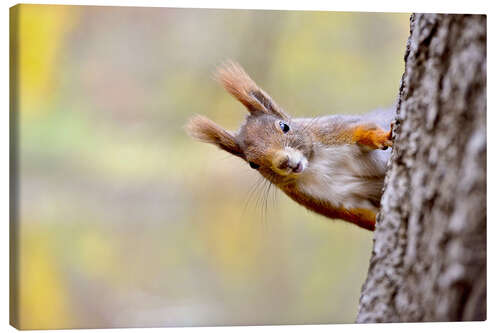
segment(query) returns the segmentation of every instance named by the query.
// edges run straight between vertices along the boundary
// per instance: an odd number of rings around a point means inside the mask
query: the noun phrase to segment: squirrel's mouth
[[[305,168],[304,164],[306,164],[303,161],[299,161],[296,166],[291,169],[292,172],[296,174],[299,174],[303,172]]]
[[[297,176],[303,173],[306,169],[308,165],[308,161],[304,158],[300,160],[294,163],[295,162],[289,162],[285,165],[278,168],[274,168],[274,171],[280,175],[285,176]]]

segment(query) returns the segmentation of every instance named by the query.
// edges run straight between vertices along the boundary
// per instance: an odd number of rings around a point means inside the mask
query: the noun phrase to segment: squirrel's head
[[[187,132],[193,137],[201,141],[213,144],[224,150],[245,160],[251,168],[258,170],[262,175],[277,185],[284,184],[300,176],[307,168],[313,153],[312,137],[305,123],[295,121],[289,116],[261,89],[254,82],[238,64],[230,62],[217,70],[217,78],[224,88],[244,105],[249,112],[244,123],[237,132],[233,133],[224,129],[206,117],[198,115],[190,119],[186,127]]]

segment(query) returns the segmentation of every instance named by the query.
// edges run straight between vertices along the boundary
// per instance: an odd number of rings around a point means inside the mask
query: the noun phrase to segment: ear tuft
[[[220,148],[234,155],[244,158],[243,152],[236,141],[235,135],[225,130],[211,120],[201,115],[196,115],[189,120],[185,127],[187,133],[194,138],[200,141],[216,145]]]
[[[261,89],[250,77],[238,63],[228,60],[220,67],[218,69],[215,75],[216,79],[222,84],[225,89],[238,100],[248,109],[250,113],[256,113],[260,112],[267,113],[271,113],[284,119],[289,118],[266,92]]]
[[[226,61],[222,66],[218,68],[214,78],[232,95],[243,104],[245,105],[250,112],[260,111],[264,111],[261,104],[251,96],[251,92],[258,90],[258,87],[239,64],[231,61]]]

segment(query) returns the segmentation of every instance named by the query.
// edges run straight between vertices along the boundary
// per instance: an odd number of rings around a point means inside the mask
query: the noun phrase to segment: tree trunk
[[[385,189],[374,235],[374,246],[367,278],[362,289],[357,322],[403,322],[486,320],[486,15],[453,15],[413,14],[410,20],[410,32],[405,59],[406,65],[400,89],[395,130],[395,142],[385,182]]]

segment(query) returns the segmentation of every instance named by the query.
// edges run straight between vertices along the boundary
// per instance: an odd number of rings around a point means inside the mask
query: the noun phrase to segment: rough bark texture
[[[398,322],[486,320],[486,15],[453,15],[413,14],[410,21],[410,36],[405,57],[406,66],[400,89],[394,147],[385,182],[385,190],[374,236],[374,246],[367,279],[362,289],[357,322]]]

